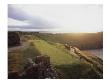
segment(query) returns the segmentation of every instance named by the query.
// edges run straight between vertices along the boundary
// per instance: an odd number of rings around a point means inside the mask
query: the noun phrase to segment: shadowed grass
[[[39,51],[37,50],[33,44],[34,43],[31,43],[28,45],[29,46],[24,49],[21,48],[13,51],[10,53],[9,51],[8,56],[8,67],[9,65],[8,70],[11,71],[22,71],[23,70],[25,65],[26,65],[27,61],[27,58],[32,58],[33,59],[38,55],[40,55]]]

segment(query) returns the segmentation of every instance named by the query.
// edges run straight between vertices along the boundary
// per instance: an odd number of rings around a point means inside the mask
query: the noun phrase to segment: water
[[[93,50],[82,50],[85,51],[90,52],[92,54],[97,56],[102,59],[103,59],[103,49],[95,49]]]

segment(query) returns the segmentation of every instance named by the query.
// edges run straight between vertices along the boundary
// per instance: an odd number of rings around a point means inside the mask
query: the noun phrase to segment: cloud
[[[21,21],[10,18],[8,18],[8,25],[11,26],[28,26],[30,24],[24,21]]]
[[[23,20],[27,20],[28,16],[27,14],[20,9],[18,8],[14,8],[13,6],[9,5],[8,6],[8,17],[11,18],[18,20],[25,21]]]
[[[82,4],[76,5],[48,5],[44,4],[40,5],[32,4],[24,4],[22,5],[16,4],[14,5],[9,5],[8,8],[8,17],[13,19],[18,20],[22,22],[29,23],[29,25],[27,26],[19,26],[19,28],[24,29],[29,29],[27,30],[36,29],[52,29],[57,28],[63,32],[94,32],[101,31],[103,30],[102,25],[103,27],[102,18],[102,5],[86,5]],[[12,25],[13,26],[9,26],[9,28],[11,27],[16,28],[16,27]]]
[[[20,9],[14,6],[10,5],[8,5],[8,19],[9,17],[8,24],[8,28],[12,28],[10,29],[14,28],[13,29],[17,27],[17,28],[24,29],[44,29],[48,28],[48,29],[53,27],[49,22],[38,17],[28,15],[26,12],[22,11],[22,9]]]

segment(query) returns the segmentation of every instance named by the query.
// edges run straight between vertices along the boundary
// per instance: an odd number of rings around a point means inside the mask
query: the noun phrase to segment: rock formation
[[[19,33],[13,32],[8,32],[8,46],[10,47],[20,45],[20,38],[18,34]]]
[[[7,78],[12,79],[10,78],[17,79],[21,78],[24,79],[56,79],[60,78],[58,74],[54,68],[52,66],[50,62],[50,57],[46,56],[38,56],[35,58],[35,62],[30,58],[28,58],[28,62],[24,68],[23,72],[18,74],[18,72],[13,72],[15,73],[11,72],[9,73],[9,77]]]

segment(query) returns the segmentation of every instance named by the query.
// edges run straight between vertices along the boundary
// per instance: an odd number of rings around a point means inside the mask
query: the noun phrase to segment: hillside
[[[85,49],[99,49],[103,48],[103,32],[98,32],[100,33],[63,33],[59,34],[61,33],[57,34],[45,33],[37,33],[35,34],[44,40],[48,41],[55,42],[59,43],[64,44],[68,43],[70,45],[75,46],[79,48],[84,50]]]
[[[102,78],[103,76],[103,72],[99,70],[104,68],[102,67],[100,67],[103,64],[101,59],[97,57],[84,54],[85,53],[81,53],[81,55],[85,55],[86,59],[90,60],[90,62],[89,62],[84,59],[85,60],[81,60],[75,55],[78,55],[74,53],[72,54],[71,55],[70,50],[66,49],[64,45],[64,44],[52,42],[53,41],[48,41],[41,39],[43,38],[39,38],[36,36],[35,35],[32,39],[32,37],[33,35],[30,36],[31,38],[27,37],[29,38],[21,41],[26,41],[21,43],[24,44],[26,42],[28,45],[24,48],[20,48],[16,50],[10,51],[8,56],[9,60],[8,58],[9,64],[8,63],[9,67],[8,69],[10,71],[8,72],[13,71],[17,71],[21,72],[26,64],[28,63],[27,58],[32,58],[33,60],[36,56],[41,55],[46,55],[50,57],[50,61],[52,65],[57,72],[61,74],[63,78],[68,79],[74,79],[74,78],[76,79],[87,78],[85,79],[90,78],[94,78],[98,79],[96,78]],[[21,36],[22,39],[27,38]],[[96,64],[99,64],[99,67],[97,67]]]

